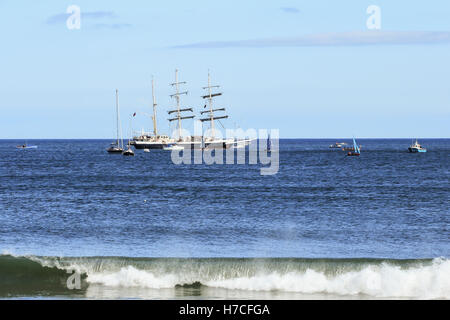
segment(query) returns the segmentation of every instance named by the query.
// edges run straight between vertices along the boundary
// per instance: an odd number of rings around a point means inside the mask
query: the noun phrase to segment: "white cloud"
[[[315,34],[292,37],[280,37],[256,39],[229,41],[213,41],[201,42],[174,46],[171,48],[221,48],[244,47],[273,47],[318,46],[348,46],[371,45],[394,45],[417,44],[429,44],[450,43],[450,32],[446,31],[363,31],[359,32],[351,32],[329,33]]]

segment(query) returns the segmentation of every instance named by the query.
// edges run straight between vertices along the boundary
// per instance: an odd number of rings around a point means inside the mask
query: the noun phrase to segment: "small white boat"
[[[19,145],[15,147],[18,149],[35,149],[38,147],[36,146],[29,146],[26,144],[22,145]]]
[[[150,151],[150,149],[146,148],[144,148],[143,151],[149,153]]]
[[[339,149],[345,146],[346,145],[348,144],[344,142],[336,142],[336,143],[329,146],[329,148],[335,149]]]

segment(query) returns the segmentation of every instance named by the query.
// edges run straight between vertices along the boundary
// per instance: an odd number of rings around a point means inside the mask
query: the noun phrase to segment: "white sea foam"
[[[168,273],[145,270],[140,270],[132,266],[122,267],[119,271],[111,272],[104,271],[88,273],[87,282],[94,284],[115,287],[135,287],[160,289],[165,288],[172,288],[177,285],[190,284],[198,282],[209,287],[237,290],[292,292],[310,294],[357,295],[364,295],[381,298],[408,298],[431,299],[450,299],[450,260],[440,259],[434,259],[432,263],[428,265],[412,266],[405,268],[387,263],[368,265],[359,270],[343,272],[330,275],[323,272],[311,269],[282,273],[278,271],[267,271],[260,270],[254,275],[228,278],[219,273],[200,274],[195,272],[187,273]]]
[[[88,276],[87,281],[93,284],[99,284],[116,287],[136,287],[160,289],[167,288],[174,288],[178,283],[178,276],[171,274],[155,276],[153,273],[147,271],[139,270],[131,266],[121,268],[121,270],[117,272],[95,273]]]
[[[345,273],[330,277],[313,270],[308,270],[303,273],[292,273],[282,274],[274,273],[266,275],[260,275],[248,278],[239,278],[214,281],[205,283],[210,286],[232,289],[257,290],[264,291],[276,290],[305,293],[322,293],[342,295],[352,295],[363,294],[368,296],[385,298],[392,297],[421,298],[427,299],[450,298],[450,261],[434,263],[430,266],[403,270],[396,266],[387,265],[377,266],[369,266],[359,271]]]

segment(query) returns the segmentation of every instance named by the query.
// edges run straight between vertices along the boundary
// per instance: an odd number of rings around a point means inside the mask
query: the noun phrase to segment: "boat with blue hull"
[[[427,149],[423,147],[423,146],[418,143],[417,138],[416,140],[408,149],[409,152],[412,153],[423,153],[427,152]]]

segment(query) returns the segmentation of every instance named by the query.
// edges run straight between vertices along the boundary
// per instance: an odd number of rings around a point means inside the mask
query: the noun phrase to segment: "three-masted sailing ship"
[[[201,97],[206,101],[204,108],[209,108],[200,112],[201,122],[210,122],[210,128],[208,137],[203,134],[199,136],[183,135],[183,131],[182,124],[183,120],[194,119],[195,117],[193,107],[182,106],[181,100],[181,96],[188,94],[188,91],[180,91],[180,86],[187,83],[184,81],[179,81],[178,76],[178,68],[175,71],[175,82],[170,84],[176,91],[169,96],[175,100],[175,106],[168,111],[169,119],[169,123],[176,122],[176,129],[171,139],[168,135],[161,135],[158,131],[156,111],[156,102],[154,90],[154,80],[152,80],[153,116],[152,114],[153,126],[153,133],[148,133],[142,132],[140,136],[136,136],[128,143],[138,149],[158,149],[171,150],[213,148],[245,147],[252,140],[230,139],[219,138],[216,132],[216,121],[228,118],[228,114],[216,115],[217,112],[225,112],[226,108],[213,108],[213,98],[223,95],[221,92],[213,92],[213,89],[220,87],[216,85],[211,85],[211,78],[208,71],[208,86],[202,88],[208,92]]]

